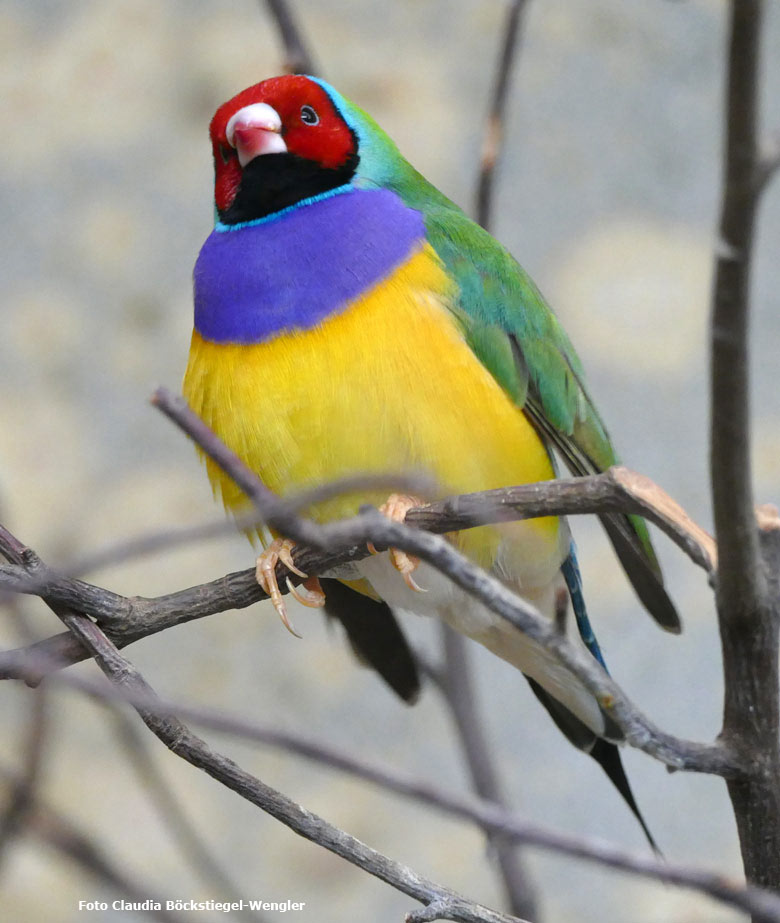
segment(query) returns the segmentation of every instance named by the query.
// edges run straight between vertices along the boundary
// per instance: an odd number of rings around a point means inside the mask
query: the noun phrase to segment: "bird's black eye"
[[[317,125],[319,122],[319,117],[315,110],[310,105],[303,105],[300,114],[301,121],[308,125]]]
[[[232,156],[233,150],[228,146],[223,144],[219,144],[219,150],[220,156],[223,164],[227,164]]]

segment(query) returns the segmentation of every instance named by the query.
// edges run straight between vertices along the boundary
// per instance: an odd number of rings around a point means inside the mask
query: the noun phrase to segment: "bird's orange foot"
[[[384,504],[378,510],[394,522],[403,522],[409,510],[416,507],[423,506],[425,502],[419,499],[408,495],[392,494]],[[418,558],[398,549],[389,549],[390,559],[394,567],[399,571],[408,587],[417,592],[428,592],[425,588],[421,587],[414,581],[412,574],[418,567],[420,562]],[[373,543],[368,543],[368,549],[373,554],[377,553]]]
[[[317,577],[309,577],[294,564],[291,553],[295,543],[288,539],[275,539],[256,560],[256,581],[269,596],[274,607],[288,631],[297,637],[301,637],[294,628],[288,617],[284,600],[279,588],[275,572],[276,565],[281,560],[289,570],[305,579],[302,585],[303,589],[294,586],[288,577],[286,579],[288,590],[302,605],[313,608],[322,607],[325,603],[325,595]]]

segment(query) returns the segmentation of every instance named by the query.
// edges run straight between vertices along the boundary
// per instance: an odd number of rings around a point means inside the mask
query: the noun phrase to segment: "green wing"
[[[460,296],[456,311],[469,344],[486,367],[529,417],[548,445],[553,445],[575,475],[601,472],[618,461],[604,425],[586,390],[582,366],[568,337],[533,282],[507,250],[413,168],[382,129],[362,110],[331,91],[341,111],[346,113],[361,142],[356,182],[391,189],[409,206],[423,213],[428,239],[459,288]],[[663,628],[679,633],[680,620],[663,586],[663,578],[643,518],[610,514],[600,517],[619,558],[640,599]]]
[[[429,241],[460,289],[458,312],[468,342],[483,363],[529,417],[548,445],[553,445],[574,475],[596,474],[619,462],[606,429],[585,385],[583,368],[570,340],[534,283],[508,251],[485,231],[439,193],[429,197],[420,195],[420,181],[433,190],[418,174],[416,194],[407,199],[423,212]],[[608,514],[600,517],[619,558],[641,601],[662,627],[674,632],[680,632],[680,620],[665,590],[662,574],[643,518]]]

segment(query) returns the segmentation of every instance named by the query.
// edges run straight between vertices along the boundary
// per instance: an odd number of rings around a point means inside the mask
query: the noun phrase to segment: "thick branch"
[[[724,188],[721,208],[720,241],[714,284],[711,347],[711,466],[714,518],[721,556],[717,593],[720,609],[735,619],[755,613],[763,593],[751,482],[748,341],[749,290],[753,239],[759,187],[757,125],[759,49],[763,5],[761,0],[732,0],[726,105],[726,142]]]
[[[746,877],[750,882],[780,891],[780,755],[778,751],[778,625],[780,593],[780,518],[775,509],[768,514],[760,511],[759,543],[768,589],[768,603],[747,626],[743,619],[720,621],[724,655],[725,695],[726,709],[722,739],[737,751],[746,754],[753,761],[750,778],[729,781],[729,792],[735,812]]]
[[[724,718],[722,739],[753,762],[749,777],[728,782],[737,823],[746,875],[750,881],[780,890],[780,755],[778,751],[778,625],[780,608],[777,578],[780,566],[777,517],[758,533],[751,483],[748,336],[750,274],[755,223],[760,194],[772,170],[771,162],[761,158],[758,140],[759,71],[763,0],[731,0],[727,87],[725,106],[726,140],[719,246],[713,298],[711,346],[711,466],[714,516],[720,556],[716,595],[724,665]]]

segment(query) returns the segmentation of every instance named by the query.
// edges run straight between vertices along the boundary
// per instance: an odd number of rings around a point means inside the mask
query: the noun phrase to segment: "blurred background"
[[[179,388],[191,327],[191,268],[212,223],[212,169],[206,126],[216,106],[245,86],[282,71],[283,52],[264,5],[250,0],[5,0],[0,11],[0,97],[5,128],[0,177],[3,334],[0,338],[0,520],[53,565],[138,534],[220,516],[191,446],[147,402],[157,384]],[[531,273],[561,318],[584,360],[591,388],[626,463],[658,481],[708,529],[706,329],[719,190],[725,3],[714,0],[531,0],[508,109],[505,153],[498,177],[494,231]],[[109,711],[77,694],[56,689],[43,761],[42,793],[155,896],[185,899],[288,899],[307,903],[294,919],[400,921],[414,902],[290,832],[176,758],[141,729],[148,758],[181,800],[194,826],[239,883],[237,894],[221,893],[194,873],[157,810]],[[127,653],[160,694],[319,736],[344,749],[459,789],[469,784],[457,741],[437,690],[428,687],[416,708],[402,707],[375,676],[356,665],[341,637],[313,610],[293,613],[304,640],[292,639],[265,604],[179,627],[130,647]],[[294,7],[324,76],[373,115],[417,167],[459,204],[472,210],[481,136],[506,4],[460,0],[299,0]],[[659,534],[656,545],[686,627],[681,638],[662,634],[640,608],[596,523],[574,523],[590,609],[614,676],[654,721],[672,733],[706,741],[718,732],[722,691],[716,622],[706,578]],[[640,830],[596,765],[567,745],[513,669],[471,645],[485,729],[513,807],[535,822],[647,851]],[[500,907],[503,897],[478,831],[324,768],[208,733],[207,740],[261,778],[381,851],[483,903]],[[529,849],[545,920],[611,923],[725,923],[739,916],[695,895]],[[640,805],[667,858],[740,875],[739,854],[725,786],[717,779],[669,773],[641,753],[623,755]],[[760,211],[753,290],[754,474],[759,502],[780,501],[780,398],[775,381],[780,322],[780,182],[774,181]],[[30,836],[14,842],[0,869],[0,912],[6,921],[81,921],[77,901],[123,898]],[[89,574],[89,579],[122,594],[159,595],[251,566],[253,553],[241,536],[158,555]],[[19,765],[32,694],[8,681],[0,687],[3,766]],[[780,126],[780,9],[767,3],[763,92],[765,126]],[[61,630],[42,604],[21,602],[26,625],[41,638]],[[407,617],[406,630],[433,658],[439,653],[436,627]],[[0,620],[0,641],[8,648],[23,642],[17,619]],[[107,912],[98,918],[132,923],[144,914]]]

